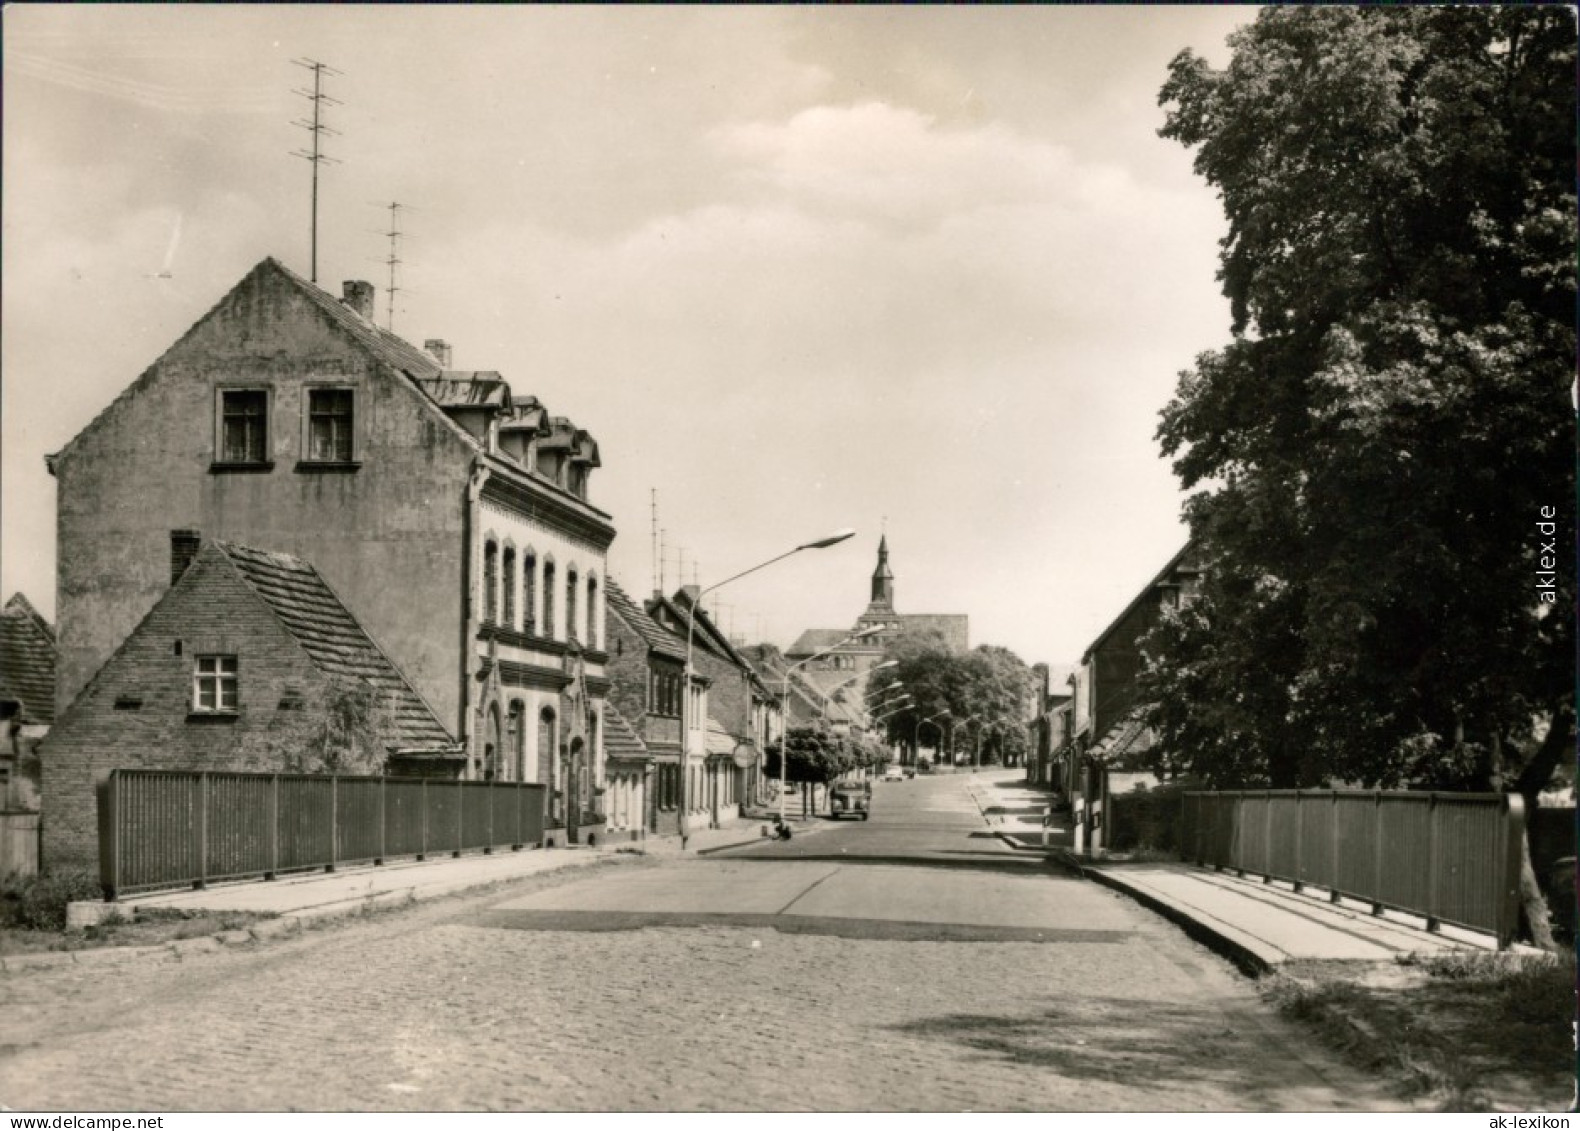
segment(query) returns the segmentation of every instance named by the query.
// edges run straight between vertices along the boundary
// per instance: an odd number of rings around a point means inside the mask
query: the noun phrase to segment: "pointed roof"
[[[878,549],[877,565],[873,575],[873,580],[892,580],[894,576],[888,564],[888,551],[885,534],[880,539],[880,545]]]
[[[645,609],[635,603],[612,576],[605,579],[607,607],[642,638],[651,651],[668,658],[684,662],[685,656],[684,643],[650,616]]]
[[[233,564],[243,580],[270,608],[319,669],[329,675],[363,680],[375,689],[390,712],[395,749],[410,751],[452,747],[456,743],[437,716],[309,562],[293,556],[224,542],[214,542],[209,544]]]
[[[1149,583],[1141,589],[1126,606],[1091,643],[1083,653],[1082,664],[1088,663],[1093,654],[1158,587],[1164,585],[1175,571],[1194,574],[1198,568],[1186,560],[1196,549],[1195,539],[1190,539],[1169,561]]]
[[[603,742],[606,759],[626,761],[648,761],[653,757],[647,745],[613,703],[606,699],[603,710],[604,731]]]
[[[19,591],[8,601],[0,615],[0,700],[19,702],[23,724],[52,725],[54,720],[55,674],[57,647],[54,630]]]

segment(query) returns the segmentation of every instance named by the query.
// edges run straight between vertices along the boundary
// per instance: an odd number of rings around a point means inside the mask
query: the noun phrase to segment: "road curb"
[[[231,928],[210,934],[146,945],[87,947],[71,950],[34,952],[0,957],[0,975],[71,966],[135,961],[152,958],[175,962],[200,953],[212,953],[237,946],[295,937],[307,927],[355,917],[371,911],[403,907],[428,899],[445,897],[597,863],[620,854],[612,852],[583,858],[570,855],[547,868],[508,878],[490,878],[425,892],[413,886],[285,912],[257,921],[242,929]]]
[[[1254,978],[1270,973],[1280,964],[1284,956],[1279,952],[1225,925],[1206,922],[1190,910],[1155,893],[1127,882],[1111,871],[1094,867],[1073,853],[1061,850],[1058,855],[1060,863],[1082,878],[1093,881],[1130,898],[1181,928],[1185,934],[1236,965],[1241,971]]]

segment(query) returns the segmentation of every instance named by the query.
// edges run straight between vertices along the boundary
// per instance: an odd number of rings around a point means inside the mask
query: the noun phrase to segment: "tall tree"
[[[1147,640],[1155,724],[1188,767],[1220,783],[1310,784],[1333,777],[1370,784],[1514,785],[1532,802],[1559,759],[1573,750],[1574,588],[1575,127],[1576,28],[1572,10],[1552,7],[1321,7],[1268,8],[1231,38],[1232,61],[1220,72],[1187,50],[1175,59],[1161,94],[1166,136],[1196,148],[1195,170],[1219,191],[1229,223],[1219,274],[1232,311],[1231,341],[1184,372],[1157,434],[1191,496],[1186,510],[1207,565],[1200,599]]]

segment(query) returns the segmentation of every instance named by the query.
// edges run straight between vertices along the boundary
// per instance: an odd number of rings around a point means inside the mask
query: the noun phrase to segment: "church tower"
[[[885,610],[892,611],[894,602],[894,576],[888,565],[888,553],[885,535],[881,537],[876,567],[871,579],[871,607],[880,607]]]

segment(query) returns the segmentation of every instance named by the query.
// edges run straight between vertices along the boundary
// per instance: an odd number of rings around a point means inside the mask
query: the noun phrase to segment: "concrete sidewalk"
[[[1453,950],[1492,950],[1496,941],[1489,935],[1445,926],[1439,931],[1427,932],[1424,917],[1388,912],[1373,916],[1369,906],[1352,901],[1330,902],[1327,892],[1295,892],[1290,884],[1268,883],[1180,863],[1131,863],[1079,857],[1074,854],[1069,811],[1052,807],[1052,794],[1017,781],[1012,770],[973,775],[967,786],[991,830],[1004,841],[1023,851],[1044,853],[1051,862],[1126,895],[1179,925],[1185,932],[1252,973],[1262,973],[1294,960],[1392,961],[1401,956]],[[1047,848],[1043,848],[1043,813],[1051,810]]]
[[[1493,936],[1449,926],[1428,932],[1424,918],[1390,911],[1373,916],[1369,906],[1352,901],[1330,902],[1327,892],[1295,892],[1291,885],[1246,878],[1184,864],[1160,863],[1132,864],[1077,860],[1072,854],[1063,856],[1064,861],[1083,876],[1123,893],[1178,924],[1189,934],[1252,973],[1262,973],[1294,960],[1393,961],[1405,955],[1495,949]]]

